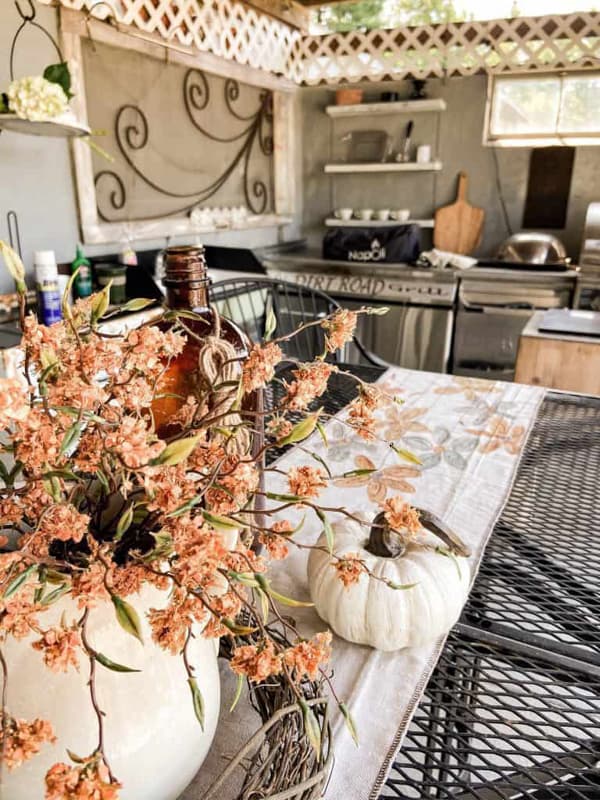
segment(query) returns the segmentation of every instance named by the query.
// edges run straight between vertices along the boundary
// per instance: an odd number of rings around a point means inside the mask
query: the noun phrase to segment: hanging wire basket
[[[78,121],[72,111],[68,110],[64,113],[45,120],[33,120],[25,119],[9,112],[0,113],[0,129],[29,135],[57,137],[64,138],[68,137],[89,136],[91,132],[90,128]],[[17,44],[21,33],[29,27],[37,29],[50,41],[58,56],[60,63],[64,63],[62,52],[58,44],[49,31],[36,21],[36,10],[32,0],[26,0],[30,11],[24,11],[21,6],[19,0],[15,0],[15,6],[21,19],[21,23],[14,34],[10,49],[9,64],[10,78],[12,82],[15,78],[14,71],[14,61]]]

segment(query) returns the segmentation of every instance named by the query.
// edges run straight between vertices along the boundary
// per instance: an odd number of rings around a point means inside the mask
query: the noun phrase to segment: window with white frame
[[[588,145],[600,145],[600,71],[554,73],[521,76],[517,75],[490,77],[488,95],[485,140],[487,144],[499,146]]]

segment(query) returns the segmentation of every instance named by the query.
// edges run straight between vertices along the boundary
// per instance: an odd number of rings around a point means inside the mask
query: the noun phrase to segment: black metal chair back
[[[260,341],[264,336],[268,317],[272,311],[277,322],[275,337],[285,336],[296,330],[303,324],[324,318],[342,306],[325,292],[283,280],[265,277],[226,279],[213,284],[210,291],[212,304],[224,316],[232,320],[254,341]],[[325,331],[318,325],[313,325],[281,344],[282,349],[288,357],[302,361],[310,361],[325,351]],[[353,342],[340,353],[331,354],[331,360],[366,364],[385,368],[390,365],[367,350],[358,338],[354,337]]]
[[[252,341],[259,341],[263,338],[269,316],[273,314],[278,324],[274,336],[278,337],[290,334],[302,325],[325,317],[340,306],[324,293],[289,282],[262,277],[226,279],[211,286],[211,302],[220,313],[234,322],[245,332]],[[303,361],[308,361],[323,353],[325,345],[325,331],[319,326],[313,325],[281,344],[284,353],[291,358]]]

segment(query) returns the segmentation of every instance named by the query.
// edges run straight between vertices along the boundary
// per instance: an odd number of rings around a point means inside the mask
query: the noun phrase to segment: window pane
[[[563,95],[559,126],[559,132],[569,132],[596,133],[600,132],[600,75],[580,75],[571,77],[567,76],[563,80]]]
[[[495,80],[491,120],[491,133],[496,136],[509,135],[555,133],[560,99],[560,80],[557,76],[543,78],[512,78]]]

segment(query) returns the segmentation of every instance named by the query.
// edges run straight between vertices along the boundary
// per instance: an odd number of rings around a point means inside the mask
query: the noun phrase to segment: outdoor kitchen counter
[[[400,275],[407,277],[433,278],[451,281],[475,278],[479,281],[510,282],[538,282],[559,281],[574,288],[578,273],[576,267],[562,272],[543,270],[522,270],[507,268],[474,267],[462,270],[453,268],[439,270],[414,266],[406,263],[389,263],[375,262],[361,263],[324,259],[318,251],[307,249],[273,254],[264,254],[263,263],[268,272],[295,272],[346,275],[368,276],[388,278]]]

